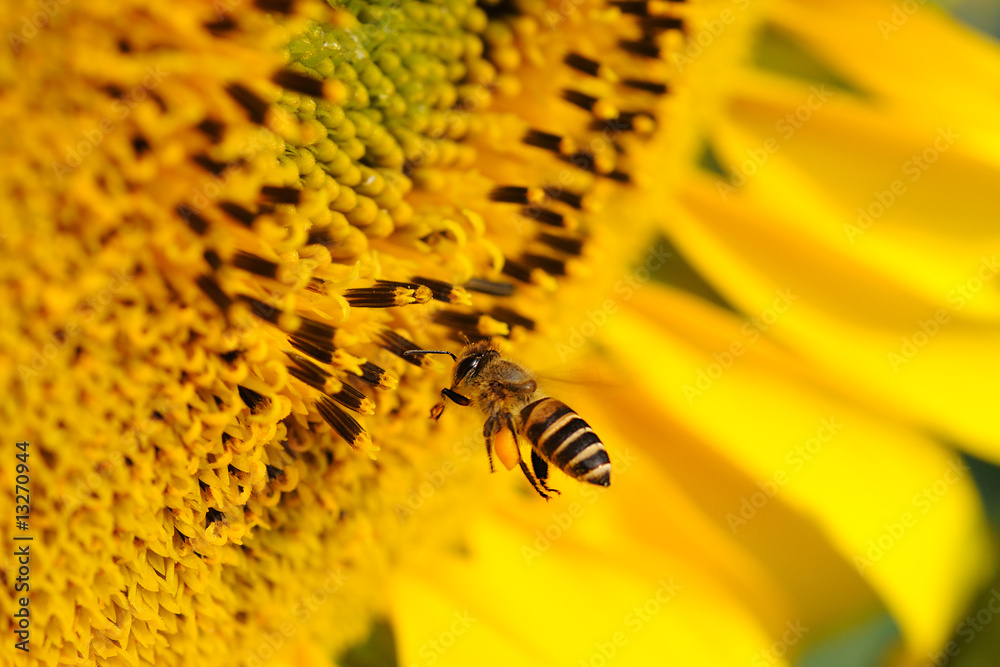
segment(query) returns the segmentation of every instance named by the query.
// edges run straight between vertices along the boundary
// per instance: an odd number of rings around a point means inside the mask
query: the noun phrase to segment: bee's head
[[[458,356],[449,351],[441,350],[406,350],[403,355],[432,354],[446,354],[451,356],[455,361],[453,376],[453,386],[457,386],[464,382],[468,382],[475,378],[491,360],[500,356],[499,352],[491,341],[487,339],[468,344]]]
[[[499,356],[499,352],[494,347],[489,340],[475,342],[467,346],[457,358],[454,369],[453,380],[456,387],[463,383],[467,383],[475,378],[492,359]]]

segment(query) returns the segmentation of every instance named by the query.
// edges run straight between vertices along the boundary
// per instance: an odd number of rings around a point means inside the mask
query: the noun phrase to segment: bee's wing
[[[547,386],[586,387],[611,388],[617,388],[625,386],[623,382],[604,376],[599,377],[589,373],[586,377],[582,376],[543,372],[537,372],[536,379]]]

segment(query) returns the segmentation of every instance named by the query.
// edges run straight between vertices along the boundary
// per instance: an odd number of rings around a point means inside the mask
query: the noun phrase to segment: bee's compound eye
[[[470,356],[460,361],[456,369],[455,374],[456,382],[460,382],[468,378],[476,369],[480,361],[480,356]]]
[[[501,462],[509,471],[519,464],[519,454],[515,438],[508,428],[503,428],[497,433],[493,443],[495,452],[498,458]]]

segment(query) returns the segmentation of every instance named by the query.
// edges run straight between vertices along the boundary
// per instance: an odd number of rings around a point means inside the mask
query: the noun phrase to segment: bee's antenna
[[[423,354],[446,354],[450,356],[457,362],[457,358],[455,354],[449,351],[439,350],[408,350],[403,353],[404,355]]]

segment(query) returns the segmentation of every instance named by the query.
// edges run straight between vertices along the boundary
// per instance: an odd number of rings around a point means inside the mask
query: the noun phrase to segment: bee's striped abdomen
[[[544,459],[575,479],[603,486],[609,486],[611,467],[609,457],[601,441],[586,422],[568,406],[554,398],[544,398],[527,405],[520,413],[522,431]]]

